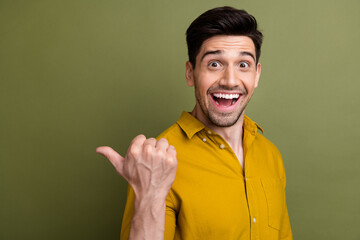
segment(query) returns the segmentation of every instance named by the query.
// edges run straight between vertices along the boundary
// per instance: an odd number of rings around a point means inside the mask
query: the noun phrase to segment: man
[[[259,60],[262,41],[262,34],[258,31],[255,18],[244,11],[222,6],[205,12],[194,21],[187,30],[187,39],[189,60],[186,64],[186,76],[187,84],[195,88],[196,103],[192,113],[184,112],[178,121],[159,136],[157,140],[140,135],[133,140],[124,159],[110,147],[99,147],[97,152],[107,157],[122,176],[129,182],[128,197],[122,225],[121,239],[168,239],[263,239],[267,240],[280,239],[292,239],[291,231],[285,198],[286,177],[281,157],[276,147],[261,134],[262,130],[257,124],[244,115],[246,106],[258,84],[261,71]]]

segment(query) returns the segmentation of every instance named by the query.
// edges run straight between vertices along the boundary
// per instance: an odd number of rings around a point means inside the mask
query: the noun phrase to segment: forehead
[[[199,52],[198,56],[200,56],[204,53],[208,51],[214,51],[219,50],[226,53],[230,51],[235,52],[233,51],[240,52],[249,52],[255,55],[255,46],[251,38],[246,36],[231,36],[233,35],[227,36],[222,35],[218,36],[215,36],[205,40],[202,45]]]

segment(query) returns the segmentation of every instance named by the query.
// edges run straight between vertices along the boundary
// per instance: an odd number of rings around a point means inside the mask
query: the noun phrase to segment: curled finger
[[[177,155],[175,147],[171,145],[170,144],[167,150],[167,163],[171,165],[176,166],[177,164],[176,153]]]

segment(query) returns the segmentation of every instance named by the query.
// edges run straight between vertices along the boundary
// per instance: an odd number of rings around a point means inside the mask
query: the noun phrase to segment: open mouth
[[[228,107],[233,105],[237,102],[240,97],[240,94],[232,94],[216,93],[212,93],[211,95],[213,99],[216,104],[222,107]]]

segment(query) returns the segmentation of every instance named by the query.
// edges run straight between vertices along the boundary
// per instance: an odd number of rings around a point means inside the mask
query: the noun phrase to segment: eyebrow
[[[240,55],[243,56],[248,56],[252,57],[254,61],[256,61],[255,57],[251,52],[243,51],[245,52],[240,52]]]
[[[219,50],[214,50],[216,51],[209,51],[205,52],[201,58],[201,62],[205,57],[205,56],[210,55],[217,55],[221,53],[223,51]]]
[[[200,62],[201,61],[208,55],[217,55],[223,52],[222,50],[216,50],[214,51],[209,51],[205,52],[201,58]],[[239,55],[244,56],[249,56],[253,58],[254,60],[255,61],[256,61],[255,57],[251,52],[243,51],[239,53],[241,54]]]

